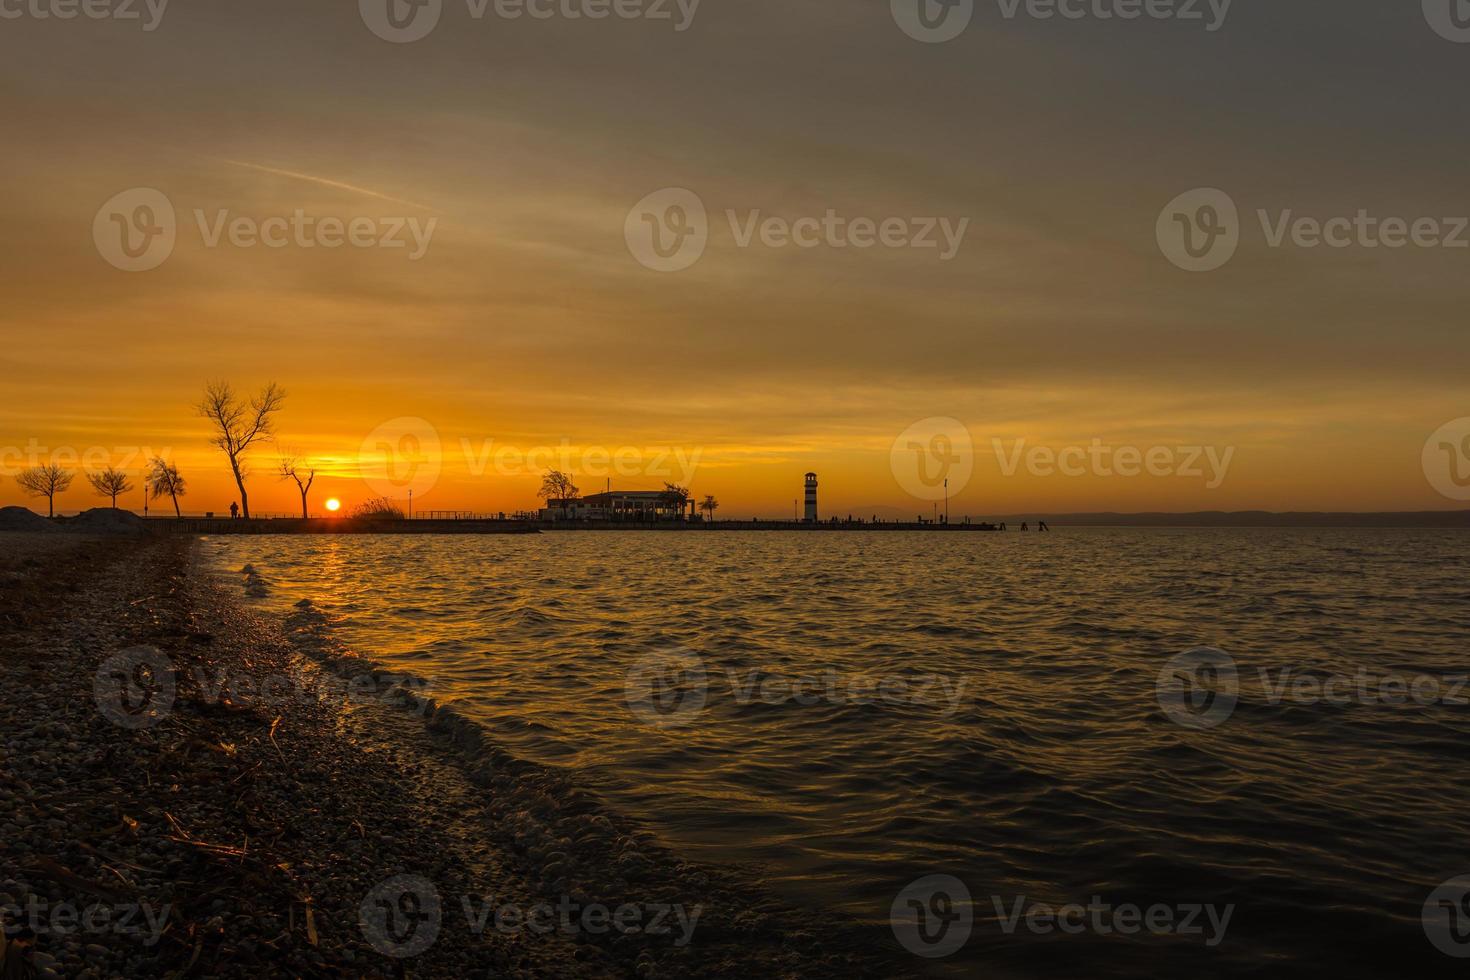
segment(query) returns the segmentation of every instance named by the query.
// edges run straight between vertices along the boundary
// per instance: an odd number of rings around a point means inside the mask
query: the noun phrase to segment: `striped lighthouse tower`
[[[818,520],[817,501],[817,489],[818,483],[816,474],[810,472],[805,475],[805,499],[804,518],[805,522],[814,523]]]

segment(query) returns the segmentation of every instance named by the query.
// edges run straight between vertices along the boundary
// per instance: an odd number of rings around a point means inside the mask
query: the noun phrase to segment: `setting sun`
[[[330,498],[325,502],[325,506],[328,511],[334,513],[340,510],[341,502],[336,498]]]

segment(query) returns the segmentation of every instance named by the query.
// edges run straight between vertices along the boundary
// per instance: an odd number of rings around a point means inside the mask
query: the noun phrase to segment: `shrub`
[[[403,509],[386,497],[380,497],[363,502],[352,509],[348,514],[350,518],[385,520],[403,520],[407,518]]]

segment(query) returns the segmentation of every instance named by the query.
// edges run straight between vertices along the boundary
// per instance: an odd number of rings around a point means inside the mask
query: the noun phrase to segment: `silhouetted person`
[[[1044,520],[1039,520],[1037,531],[1049,531],[1049,527]]]
[[[240,507],[237,502],[232,502],[230,506],[231,519],[238,519]]]
[[[1028,522],[1023,522],[1021,527],[1021,531],[1025,532],[1029,531]]]

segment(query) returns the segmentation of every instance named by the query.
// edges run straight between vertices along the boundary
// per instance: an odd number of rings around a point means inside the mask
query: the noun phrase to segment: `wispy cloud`
[[[208,157],[208,159],[247,169],[306,181],[329,187],[356,193],[369,197],[439,214],[439,209],[422,203],[396,197],[349,183],[315,175],[243,161],[219,157]]]

